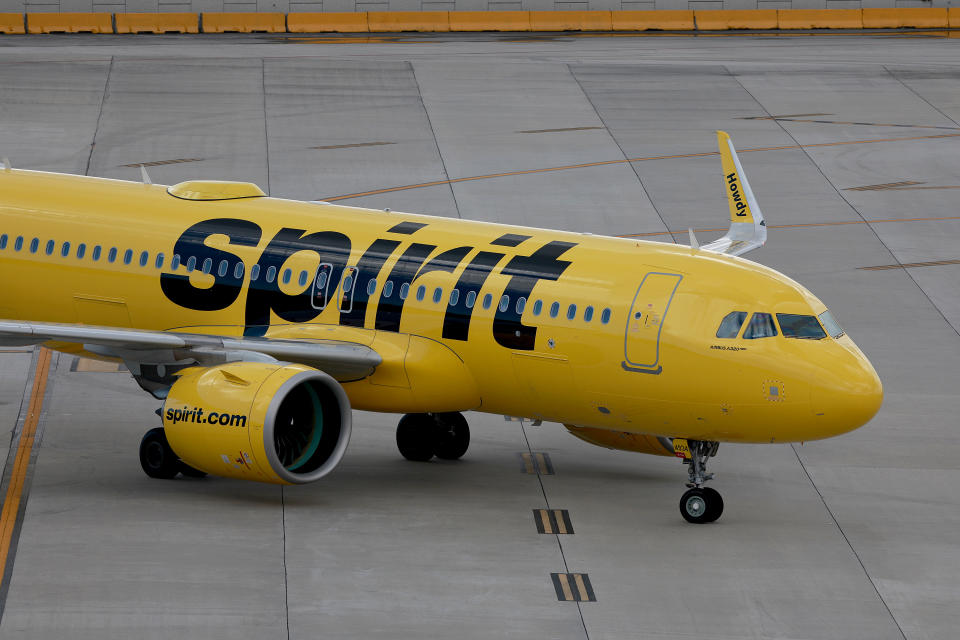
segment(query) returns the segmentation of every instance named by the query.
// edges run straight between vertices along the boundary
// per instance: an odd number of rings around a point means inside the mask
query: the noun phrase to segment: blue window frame
[[[568,307],[566,316],[569,321],[575,319],[577,309],[576,304],[570,304]]]
[[[583,318],[585,322],[591,322],[593,318],[594,312],[594,308],[591,306],[587,306],[584,311]]]
[[[292,275],[292,270],[288,268],[283,271],[283,284],[287,284],[291,281]]]
[[[423,301],[425,297],[426,290],[425,286],[421,285],[422,286],[419,286],[416,292],[416,297],[417,301]]]
[[[234,279],[239,280],[243,279],[245,269],[245,265],[242,261],[238,261],[234,269]]]
[[[554,301],[551,305],[549,314],[551,318],[556,318],[559,314],[560,306],[559,302]]]
[[[611,309],[607,308],[602,311],[601,316],[601,324],[609,324],[611,317]]]
[[[45,251],[46,255],[52,255],[54,251],[55,247],[55,242],[52,240],[48,240],[45,247]]]
[[[30,253],[36,253],[39,247],[39,239],[35,237],[31,240],[30,245]]]
[[[71,245],[69,241],[65,241],[62,245],[61,250],[61,257],[68,257],[70,253]]]
[[[24,240],[22,236],[18,236],[15,241],[14,246],[15,251],[19,251],[21,250],[23,246]]]
[[[543,301],[539,299],[534,302],[533,307],[533,315],[538,316],[541,314],[543,306]]]
[[[218,268],[218,276],[222,277],[226,276],[229,269],[229,264],[228,260],[224,259],[219,262]]]
[[[458,289],[454,288],[450,293],[449,304],[451,306],[455,306],[459,303],[460,293]]]
[[[102,250],[101,246],[97,245],[96,245],[92,251],[92,258],[94,262],[99,261],[101,254]]]
[[[273,283],[276,278],[276,266],[269,266],[266,271],[265,278],[267,283]]]
[[[434,303],[438,303],[441,301],[442,297],[442,290],[439,286],[434,290],[432,298]]]
[[[391,297],[394,287],[392,280],[388,280],[385,284],[383,290],[383,297],[387,298]]]
[[[117,248],[111,248],[108,254],[108,262],[111,263],[115,262],[117,258],[118,252]],[[195,258],[191,258],[195,262]]]
[[[76,255],[76,259],[83,259],[86,253],[86,247],[85,243],[82,243],[77,246]]]
[[[465,304],[466,308],[471,309],[474,305],[476,301],[477,296],[476,292],[471,290],[466,294],[465,299]]]
[[[399,296],[401,300],[405,300],[409,294],[410,285],[407,283],[403,283],[400,287],[399,292]]]
[[[490,309],[493,300],[492,295],[488,293],[484,295],[483,300],[482,307],[486,310]]]
[[[367,284],[367,288],[366,288],[368,296],[373,296],[376,290],[377,284],[377,279],[370,279]]]
[[[146,267],[149,261],[149,253],[146,251],[142,251],[139,258],[139,263],[140,267]]]
[[[181,259],[179,254],[174,254],[171,260],[170,266],[171,270],[176,270],[180,267]]]
[[[251,282],[255,281],[258,279],[260,272],[260,264],[254,264],[250,270],[250,278]]]
[[[210,274],[212,269],[212,258],[208,257],[209,258],[205,258],[202,264],[201,270],[203,274]]]
[[[155,260],[155,269],[162,269],[165,261],[165,257],[163,253],[157,253]]]
[[[130,248],[124,251],[123,262],[126,266],[127,265],[131,264],[133,256],[133,252]]]

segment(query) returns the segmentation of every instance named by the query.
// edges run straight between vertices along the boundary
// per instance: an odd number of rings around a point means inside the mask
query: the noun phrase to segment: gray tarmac
[[[607,234],[663,233],[653,239],[686,241],[686,228],[724,228],[727,213],[717,156],[714,130],[730,131],[771,229],[767,245],[748,256],[800,280],[824,301],[874,363],[886,387],[885,405],[869,426],[835,439],[792,446],[723,445],[712,467],[727,510],[714,526],[687,526],[676,509],[686,472],[679,461],[590,447],[551,423],[536,427],[471,413],[473,446],[460,463],[408,463],[397,454],[394,416],[356,412],[352,444],[339,470],[316,484],[282,489],[218,479],[155,481],[142,475],[136,454],[140,438],[155,422],[155,403],[123,372],[90,371],[66,354],[54,358],[36,456],[0,628],[1,638],[351,638],[952,639],[960,626],[960,263],[960,41],[935,34],[699,37],[689,36],[488,34],[456,36],[3,36],[0,40],[0,153],[19,167],[138,180],[134,163],[182,160],[149,167],[158,184],[198,178],[252,180],[276,196],[315,200],[441,180],[441,184],[343,199],[349,204]],[[0,428],[14,432],[32,381],[28,351],[0,351]],[[550,573],[586,573],[597,601],[559,602]],[[538,534],[533,509],[568,509],[574,535]],[[519,453],[548,452],[556,474],[526,475]],[[456,179],[504,172],[512,175],[466,181]],[[621,161],[555,171],[530,170]],[[701,242],[721,234],[701,230]]]

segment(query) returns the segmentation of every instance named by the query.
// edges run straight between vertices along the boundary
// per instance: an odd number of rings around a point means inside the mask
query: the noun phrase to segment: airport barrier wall
[[[0,12],[0,34],[91,33],[267,33],[372,32],[376,33],[474,31],[531,31],[546,32],[569,31],[638,31],[651,30],[694,31],[824,29],[960,29],[960,8],[920,8],[699,10],[557,11],[380,11],[358,12],[281,12],[251,11],[191,13],[187,12]]]

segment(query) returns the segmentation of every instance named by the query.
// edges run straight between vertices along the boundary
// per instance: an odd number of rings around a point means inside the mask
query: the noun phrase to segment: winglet
[[[144,165],[140,164],[139,166],[141,175],[142,183],[149,185],[153,184],[150,178]]]
[[[765,244],[767,235],[766,226],[764,219],[735,150],[731,138],[726,132],[718,131],[718,144],[722,165],[725,189],[727,196],[730,214],[730,229],[725,236],[701,247],[703,249],[733,255],[740,255]]]
[[[687,230],[689,231],[690,247],[693,249],[699,249],[700,247],[699,243],[695,235],[693,228],[692,227]]]

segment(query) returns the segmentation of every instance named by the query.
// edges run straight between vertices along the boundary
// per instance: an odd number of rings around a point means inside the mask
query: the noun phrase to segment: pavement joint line
[[[417,91],[417,95],[425,116],[427,120],[427,124],[430,129],[441,166],[443,171],[443,175],[448,179],[444,182],[448,185],[458,219],[462,219],[463,217],[460,211],[455,191],[453,187],[453,182],[449,179],[449,175],[437,137],[426,103],[423,97],[419,81],[416,76],[416,71],[412,61],[407,60],[406,63]]]
[[[2,508],[0,512],[0,619],[5,608],[7,594],[9,590],[17,543],[29,493],[29,483],[33,461],[36,457],[36,445],[40,436],[40,419],[43,411],[44,401],[50,387],[48,383],[53,351],[43,346],[36,353],[30,394],[25,413],[22,404],[20,414],[23,418],[23,425],[16,437],[16,447],[11,446],[2,484],[6,487]],[[9,463],[13,455],[13,464]]]
[[[881,593],[876,583],[844,531],[803,462],[795,445],[789,444],[797,460],[812,486],[819,496],[822,503],[859,564],[865,576],[875,592],[877,597],[883,605],[903,640],[908,640],[899,622]],[[838,197],[866,224],[882,247],[888,251],[893,259],[899,261],[894,253],[883,241],[876,229],[868,223],[863,215],[845,196],[835,183],[828,177],[823,169],[805,149],[806,158],[817,170],[828,185],[833,188]],[[769,110],[737,77],[730,75],[756,103],[765,113],[769,114]],[[777,126],[788,136],[796,141],[796,139],[782,123],[777,122]],[[926,292],[913,280],[916,285],[929,301],[933,304]],[[934,305],[944,318],[942,311]]]
[[[566,558],[561,539],[559,535],[555,535],[556,540],[565,572],[570,573],[569,563]],[[544,502],[546,509],[551,509],[551,508],[541,473],[537,473],[536,476]],[[534,453],[524,424],[521,420],[520,425],[521,434],[526,445],[528,455],[532,457]],[[576,605],[586,640],[590,640],[590,635],[586,624],[581,605],[578,601]]]
[[[566,66],[569,73],[580,89],[588,103],[594,111],[610,138],[617,146],[624,159],[628,157],[625,150],[611,130],[604,119],[589,93],[584,86],[571,65],[567,64]],[[629,165],[636,177],[640,186],[657,216],[663,225],[664,229],[669,230],[669,226],[654,201],[635,164],[629,162]],[[675,239],[671,233],[671,237],[674,241]]]
[[[665,155],[597,161],[593,162],[495,173],[446,179],[414,184],[397,186],[334,196],[323,196],[314,199],[330,202],[361,197],[463,182],[580,169],[619,164],[663,160],[719,156],[718,151]],[[756,152],[777,151],[866,144],[925,140],[960,137],[960,133],[948,133],[917,136],[842,141],[747,148],[738,150],[739,154]]]
[[[792,442],[789,446],[793,451],[803,471],[837,529],[840,534],[857,561],[874,590],[878,598],[883,605],[899,632],[903,640],[907,640],[907,636],[884,598],[880,592],[873,578],[867,569],[862,559],[850,541],[835,515],[825,499],[822,493],[810,474],[799,453],[795,445]]]
[[[91,140],[89,152],[84,171],[84,175],[89,175],[93,155],[95,151],[96,140],[102,119],[103,111],[104,106],[109,93],[109,87],[114,65],[114,58],[112,55],[110,58],[104,85],[103,93],[102,93],[98,111],[98,115],[93,136]]]

